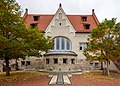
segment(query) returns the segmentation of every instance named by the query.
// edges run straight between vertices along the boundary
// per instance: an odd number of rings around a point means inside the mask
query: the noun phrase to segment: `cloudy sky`
[[[92,9],[95,9],[95,12],[100,22],[105,19],[105,18],[110,19],[114,17],[117,18],[118,21],[120,21],[120,0],[16,0],[21,6],[21,7],[23,10],[24,13],[26,7],[27,8],[29,9],[29,13],[35,14],[33,13],[42,14],[54,14],[57,10],[59,6],[59,3],[63,4],[62,5],[62,7],[66,14],[90,14],[92,13]]]

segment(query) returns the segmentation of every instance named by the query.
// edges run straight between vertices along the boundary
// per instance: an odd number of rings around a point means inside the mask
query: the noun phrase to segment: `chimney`
[[[59,7],[62,7],[61,3],[60,2]]]
[[[94,14],[94,9],[92,9],[92,14]]]
[[[26,7],[25,11],[25,14],[28,14],[28,9]]]

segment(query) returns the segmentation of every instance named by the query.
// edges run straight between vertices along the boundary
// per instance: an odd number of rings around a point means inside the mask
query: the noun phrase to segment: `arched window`
[[[52,50],[70,50],[71,49],[70,46],[71,45],[70,40],[64,37],[57,37],[53,39],[53,45],[51,49]]]

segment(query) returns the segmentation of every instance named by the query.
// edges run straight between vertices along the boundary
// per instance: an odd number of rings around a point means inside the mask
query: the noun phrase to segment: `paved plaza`
[[[120,86],[120,79],[106,79],[102,78],[104,79],[98,78],[85,78],[80,75],[82,74],[77,73],[79,74],[65,73],[61,73],[57,72],[59,73],[51,73],[48,75],[43,75],[35,77],[25,80],[11,81],[13,82],[8,83],[0,84],[0,86]]]

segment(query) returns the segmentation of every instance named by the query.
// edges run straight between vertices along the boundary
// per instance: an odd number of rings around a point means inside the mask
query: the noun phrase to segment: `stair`
[[[119,71],[120,69],[120,60],[114,60],[113,62],[116,66],[118,69]]]

